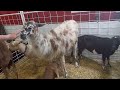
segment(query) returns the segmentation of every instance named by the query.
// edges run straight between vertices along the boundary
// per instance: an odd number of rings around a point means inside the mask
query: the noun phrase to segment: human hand
[[[23,30],[17,30],[17,31],[8,35],[9,39],[13,39],[17,38],[18,34]]]

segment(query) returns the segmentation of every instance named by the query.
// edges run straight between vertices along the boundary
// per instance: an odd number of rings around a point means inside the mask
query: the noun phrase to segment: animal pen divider
[[[115,35],[120,35],[120,11],[7,11],[9,12],[4,11],[0,11],[0,23],[5,26],[5,27],[7,34],[14,32],[15,30],[22,29],[22,26],[25,21],[35,20],[33,21],[40,23],[45,23],[46,25],[42,27],[40,27],[41,31],[46,32],[49,30],[53,29],[59,24],[65,21],[66,20],[70,20],[72,19],[78,22],[79,26],[79,35],[83,35],[88,34],[95,35],[103,37],[111,37]],[[101,56],[96,54],[93,54],[87,51],[86,51],[82,54],[95,60],[101,58]],[[112,60],[119,60],[120,55],[120,49],[118,49],[118,53],[117,51],[112,57],[111,56]],[[14,53],[16,53],[16,58],[12,59],[15,61],[19,59],[25,55],[20,53],[18,54],[16,50]]]

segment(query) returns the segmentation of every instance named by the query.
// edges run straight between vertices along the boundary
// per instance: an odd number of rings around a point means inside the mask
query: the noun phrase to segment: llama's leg
[[[74,62],[73,61],[73,56],[74,58],[73,52],[73,48],[71,54],[70,63]]]
[[[110,56],[107,56],[107,66],[111,67],[110,62],[109,63],[110,59]]]
[[[102,55],[102,60],[103,60],[102,65],[103,71],[105,68],[105,64],[106,56],[104,55]]]
[[[55,73],[57,76],[58,79],[59,77],[59,73],[58,68],[55,69]]]
[[[18,74],[16,66],[14,62],[12,61],[13,72],[14,72],[18,80]]]
[[[63,54],[61,57],[61,61],[60,59],[61,63],[61,64],[64,74],[65,79],[67,76],[68,76],[65,64],[65,58]]]
[[[7,68],[2,68],[2,70],[5,76],[5,79],[8,79],[9,74],[7,70],[5,69]]]
[[[75,67],[76,67],[80,66],[78,65],[79,61],[78,63],[77,52],[77,41],[73,49],[73,51],[75,62]]]

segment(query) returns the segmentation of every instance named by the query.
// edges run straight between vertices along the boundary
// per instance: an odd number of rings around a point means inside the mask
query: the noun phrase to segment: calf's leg
[[[102,60],[103,60],[102,65],[103,71],[105,68],[105,64],[106,56],[104,55],[102,55]]]
[[[17,80],[18,78],[18,74],[17,69],[15,64],[11,59],[13,70],[13,72],[15,73]]]
[[[111,67],[110,62],[109,63],[110,59],[110,56],[107,56],[107,66]]]
[[[78,50],[78,64],[80,67],[80,61],[82,58],[82,53],[84,49],[85,48],[81,48],[79,49]]]
[[[2,70],[5,76],[5,79],[8,79],[9,74],[5,67],[3,67]]]

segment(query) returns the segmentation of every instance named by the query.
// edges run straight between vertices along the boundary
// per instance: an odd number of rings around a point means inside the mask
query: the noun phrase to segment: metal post
[[[101,29],[100,24],[101,19],[100,21],[101,11],[98,11],[98,17],[97,21],[98,27],[98,35],[100,35],[100,27]]]
[[[26,21],[25,20],[25,19],[23,11],[20,11],[20,13],[22,20],[23,25]]]

